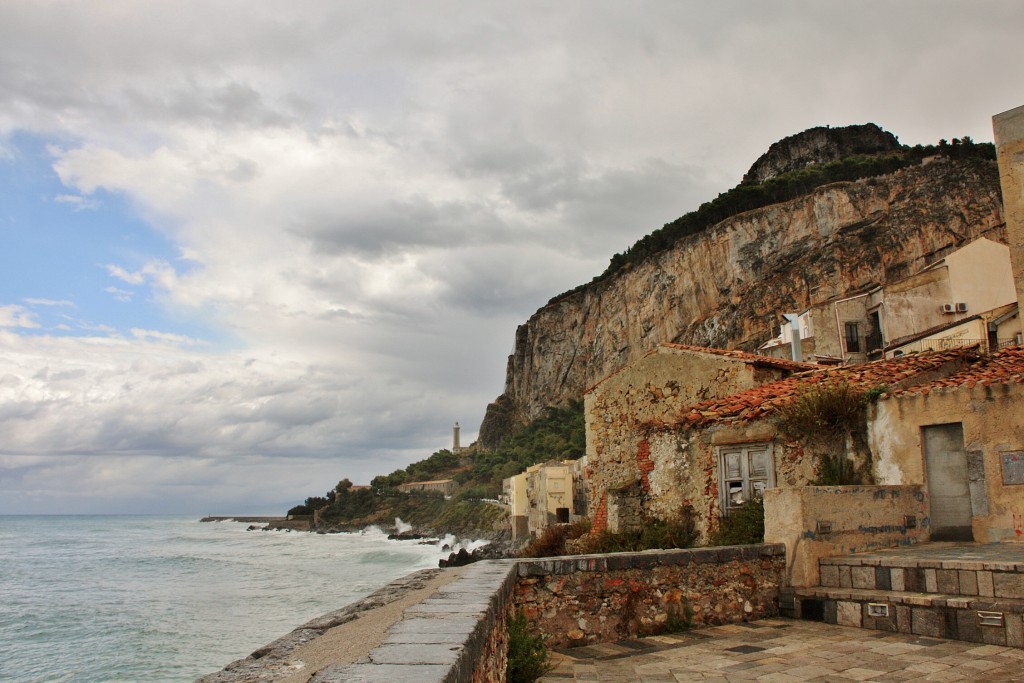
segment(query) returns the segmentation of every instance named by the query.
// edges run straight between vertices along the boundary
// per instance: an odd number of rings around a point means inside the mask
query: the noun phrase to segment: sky
[[[500,394],[516,327],[553,296],[589,280],[634,241],[733,186],[772,142],[810,127],[876,122],[908,145],[964,136],[991,142],[991,116],[1024,103],[1024,5],[1017,0],[805,2],[535,0],[450,2],[0,0],[0,514],[191,514],[280,513],[346,478],[361,484],[451,445],[451,426],[460,421],[463,445],[473,441],[487,404]]]

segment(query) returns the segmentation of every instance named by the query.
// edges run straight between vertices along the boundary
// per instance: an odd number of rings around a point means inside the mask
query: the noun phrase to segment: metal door
[[[946,540],[973,541],[971,504],[967,460],[961,423],[946,424],[922,427],[922,440],[924,451],[928,491],[930,504],[931,540]]]

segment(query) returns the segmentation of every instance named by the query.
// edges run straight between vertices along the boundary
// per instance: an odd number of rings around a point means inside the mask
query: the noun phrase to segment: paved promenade
[[[776,618],[740,625],[731,625],[560,651],[552,657],[557,667],[540,680],[546,683],[607,682],[672,683],[690,681],[759,681],[779,683],[846,681],[1024,681],[1024,650],[1012,648],[829,625],[823,623]]]

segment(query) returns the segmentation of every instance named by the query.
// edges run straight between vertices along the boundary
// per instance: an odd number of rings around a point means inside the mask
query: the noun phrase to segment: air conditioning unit
[[[966,303],[956,303],[956,312],[960,313],[964,313],[967,312],[968,308]]]
[[[951,314],[955,313],[955,305],[951,303],[941,304],[941,309],[940,309],[943,314]]]

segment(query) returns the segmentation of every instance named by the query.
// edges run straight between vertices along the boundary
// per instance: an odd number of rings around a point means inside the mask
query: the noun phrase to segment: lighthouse
[[[458,422],[455,422],[453,429],[453,442],[452,453],[455,454],[459,453],[461,451],[460,438],[460,427]]]

